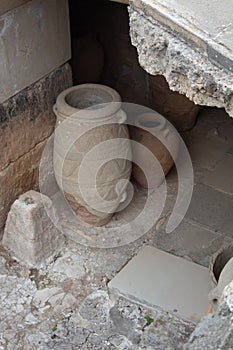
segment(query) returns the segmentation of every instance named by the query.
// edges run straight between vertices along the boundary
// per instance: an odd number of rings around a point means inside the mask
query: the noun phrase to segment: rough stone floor
[[[164,231],[165,222],[176,196],[176,173],[174,169],[167,178],[169,190],[167,204],[161,218],[154,229],[137,241],[122,247],[111,249],[101,249],[84,247],[72,241],[68,241],[60,254],[46,267],[39,270],[26,268],[20,264],[1,247],[0,252],[0,350],[22,350],[32,349],[41,350],[52,349],[56,350],[93,349],[136,349],[177,350],[182,349],[196,326],[160,310],[151,310],[109,294],[107,285],[109,281],[143,245],[151,245],[206,266],[209,264],[209,257],[219,248],[232,241],[233,174],[233,119],[229,118],[222,110],[206,108],[202,110],[196,125],[192,130],[183,134],[192,158],[195,174],[195,187],[190,207],[185,218],[176,231],[168,235]]]

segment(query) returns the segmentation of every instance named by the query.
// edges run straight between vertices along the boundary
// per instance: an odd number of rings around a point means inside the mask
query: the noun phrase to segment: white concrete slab
[[[208,306],[208,294],[211,288],[208,269],[204,267],[194,263],[152,247],[147,246],[142,249],[108,284],[110,290],[134,301],[154,307],[159,307],[165,310],[187,319],[197,322],[204,316]]]
[[[233,4],[232,0],[222,0],[224,1],[215,0],[211,1],[207,0],[137,0],[130,0],[134,5],[141,8],[145,11],[149,11],[152,16],[181,34],[206,51],[209,57],[232,71],[233,53],[233,43],[232,39],[233,27],[232,15],[233,11]]]

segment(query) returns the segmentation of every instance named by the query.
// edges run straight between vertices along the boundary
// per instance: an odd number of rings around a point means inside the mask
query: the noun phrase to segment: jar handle
[[[167,137],[169,133],[169,129],[167,127],[163,132],[163,136],[166,138]]]
[[[123,124],[125,122],[127,118],[127,115],[121,108],[117,113],[116,115],[118,119],[118,123],[121,124]]]
[[[58,113],[57,108],[55,103],[53,106],[53,110],[54,114],[58,117]]]
[[[126,190],[122,193],[120,201],[120,203],[126,202],[125,201],[127,198],[127,191]]]

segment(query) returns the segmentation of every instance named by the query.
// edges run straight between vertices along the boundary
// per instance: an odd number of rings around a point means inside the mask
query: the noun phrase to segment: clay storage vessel
[[[176,157],[178,156],[179,141],[173,128],[169,125],[164,117],[155,111],[154,113],[147,113],[136,116],[135,126],[129,126],[131,139],[141,144],[151,151],[161,166],[164,173],[162,175],[160,171],[154,171],[150,165],[153,160],[150,156],[150,159],[145,156],[145,151],[141,148],[136,150],[133,146],[133,162],[132,174],[137,183],[144,188],[148,188],[148,182],[145,173],[150,179],[150,187],[155,188],[159,186],[163,182],[165,177],[168,173],[174,164],[174,160],[169,152],[168,148],[171,147]],[[137,162],[144,164],[143,169],[136,164]]]
[[[233,280],[233,244],[230,244],[224,247],[223,247],[214,254],[211,258],[209,268],[211,280],[213,288],[209,294],[209,300],[215,311],[218,306],[220,301],[221,296],[225,287]]]
[[[126,114],[121,108],[121,99],[119,94],[109,87],[97,84],[84,84],[69,88],[61,93],[57,98],[54,110],[57,117],[57,124],[54,141],[54,170],[57,183],[75,213],[86,223],[96,226],[101,226],[109,222],[114,212],[118,208],[119,204],[127,198],[127,181],[120,181],[124,179],[129,180],[131,175],[131,150],[127,125],[125,124]]]
[[[196,105],[185,96],[177,92],[170,89],[168,84],[164,76],[159,75],[155,76],[149,75],[150,99],[151,107],[160,113],[170,121],[175,127],[179,132],[184,131],[192,129],[195,125],[198,114],[203,107],[198,105]]]

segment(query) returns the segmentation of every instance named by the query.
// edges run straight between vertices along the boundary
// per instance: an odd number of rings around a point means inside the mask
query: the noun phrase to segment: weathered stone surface
[[[68,61],[71,57],[69,25],[68,0],[53,0],[49,1],[43,0],[30,1],[19,7],[0,16],[0,31],[1,35],[0,44],[0,102],[5,101],[23,89],[40,79]],[[12,2],[17,5],[16,1]]]
[[[22,193],[31,189],[37,189],[38,177],[38,168],[42,152],[45,145],[46,141],[41,142],[35,148],[21,157],[16,161],[11,163],[6,169],[0,172],[0,199],[1,197],[0,206],[0,239],[2,236],[2,231],[11,205],[18,196]]]
[[[8,0],[5,0],[1,1],[0,9],[0,13],[1,15],[6,12],[11,10],[19,6],[20,6],[29,1],[30,0],[14,0],[10,2]]]
[[[20,349],[20,345],[18,348],[19,337],[21,336],[17,336],[15,331],[22,324],[22,321],[30,311],[30,304],[33,296],[36,291],[36,287],[35,283],[31,281],[27,278],[13,276],[1,275],[0,273],[0,284],[1,288],[0,299],[0,306],[3,313],[1,316],[0,321],[1,336],[0,337],[0,348],[6,349],[7,343],[11,343],[11,349]],[[21,350],[25,347],[21,346]]]
[[[206,172],[206,173],[203,178],[203,182],[227,194],[233,195],[233,183],[232,179],[233,169],[233,159],[232,155],[225,154],[219,162],[215,167],[212,172]]]
[[[153,7],[142,5],[140,1],[135,2],[131,1],[129,6],[130,22],[130,32],[132,44],[137,47],[140,65],[148,72],[153,75],[161,74],[165,76],[171,90],[179,92],[187,97],[196,104],[220,107],[224,107],[231,117],[233,114],[233,101],[232,97],[233,73],[222,69],[211,63],[207,56],[199,50],[194,48],[182,39],[180,35],[176,35],[175,31],[170,29],[159,21],[151,17],[154,12]]]
[[[156,234],[154,237],[154,244],[160,249],[185,258],[185,259],[190,260],[198,264],[208,267],[209,265],[210,258],[217,250],[231,242],[231,238],[220,234],[191,221],[183,220],[181,224],[172,233],[168,234],[161,229]]]
[[[217,312],[208,316],[203,318],[194,331],[191,336],[188,343],[184,346],[184,350],[198,350],[202,349],[211,350],[231,350],[233,345],[233,317],[232,299],[233,283],[232,283],[226,287],[223,295],[222,302]]]
[[[1,232],[5,222],[7,214],[13,201],[22,193],[30,189],[37,187],[38,181],[38,167],[43,149],[47,139],[52,132],[55,124],[55,116],[52,110],[52,107],[58,94],[64,89],[72,85],[72,80],[70,66],[66,64],[53,72],[41,80],[0,105],[0,137],[2,150],[0,160],[0,239],[1,237]]]
[[[191,203],[186,215],[186,218],[205,226],[213,231],[218,232],[222,232],[226,234],[230,237],[233,238],[232,223],[232,217],[233,199],[229,196],[214,189],[205,185],[197,184],[194,188],[193,196],[191,202]]]
[[[30,150],[34,148],[38,143],[44,140],[52,133],[55,122],[55,116],[52,111],[52,107],[55,102],[57,95],[64,89],[72,85],[71,71],[70,66],[67,64],[57,69],[36,83],[22,91],[2,104],[0,104],[0,132],[1,146],[3,151],[1,155],[0,164],[0,170],[4,170],[8,165],[24,155]]]
[[[80,278],[84,276],[85,276],[85,270],[81,263],[80,258],[77,254],[71,254],[67,252],[61,257],[56,260],[52,268],[51,274],[55,276],[56,276],[62,281],[68,278],[70,278],[73,280]]]
[[[62,235],[53,224],[45,209],[45,205],[51,216],[55,220],[57,220],[56,215],[53,209],[51,200],[47,197],[35,191],[28,191],[22,195],[14,202],[8,215],[2,243],[6,248],[10,249],[19,260],[30,266],[35,266],[45,264],[47,259],[51,259],[64,242],[64,239]]]
[[[48,349],[58,348],[66,342],[81,349],[112,349],[139,350],[144,349],[175,350],[182,349],[182,345],[186,342],[190,334],[194,327],[192,323],[184,322],[165,313],[158,313],[149,309],[130,302],[124,299],[111,300],[105,290],[99,290],[88,296],[70,318],[69,320],[58,324],[58,330],[54,331],[57,336],[50,340],[48,344]],[[61,332],[68,335],[64,338],[58,334]]]
[[[233,280],[232,282],[227,285],[229,286],[226,286],[221,297],[221,302],[226,302],[227,305],[230,311],[233,313]]]
[[[233,27],[231,14],[233,10],[233,5],[231,0],[224,0],[223,4],[217,1],[210,4],[206,1],[197,0],[199,1],[191,0],[187,1],[183,0],[135,0],[131,2],[136,8],[142,9],[145,15],[150,16],[166,26],[173,32],[181,36],[184,41],[199,49],[211,61],[218,64],[221,68],[225,68],[233,72],[233,45],[231,40]],[[208,17],[206,14],[208,11]]]

